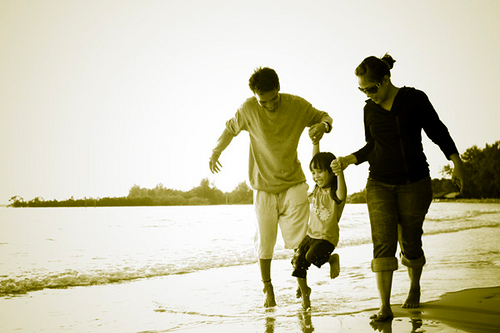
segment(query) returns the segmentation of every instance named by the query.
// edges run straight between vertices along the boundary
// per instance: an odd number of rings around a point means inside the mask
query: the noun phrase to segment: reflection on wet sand
[[[311,313],[310,311],[304,311],[302,310],[297,312],[297,316],[299,320],[299,325],[301,332],[306,333],[311,333],[315,330],[312,324]],[[274,333],[276,325],[277,325],[276,320],[276,316],[273,310],[266,310],[267,314],[265,322],[265,333]]]

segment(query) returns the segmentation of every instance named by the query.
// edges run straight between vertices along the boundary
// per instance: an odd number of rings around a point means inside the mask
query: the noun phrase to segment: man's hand
[[[210,158],[209,162],[209,166],[212,173],[217,173],[221,170],[222,166],[218,160],[220,155],[220,154],[214,152]]]
[[[325,124],[321,123],[317,123],[317,124],[312,125],[309,130],[309,135],[314,145],[318,144],[321,139],[326,131]]]

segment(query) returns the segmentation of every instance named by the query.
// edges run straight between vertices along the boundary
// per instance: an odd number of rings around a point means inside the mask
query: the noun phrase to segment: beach
[[[105,269],[114,261],[112,270],[116,271],[118,264],[115,258],[105,261],[116,251],[110,248],[106,254],[84,264],[81,257],[69,255],[67,261],[77,258],[71,265],[72,270],[50,271],[56,277],[44,286],[20,292],[5,292],[0,298],[0,332],[270,332],[500,332],[500,246],[499,205],[457,207],[448,203],[434,206],[429,215],[429,229],[423,238],[427,261],[421,283],[422,289],[421,307],[416,309],[403,309],[399,306],[404,302],[409,282],[405,268],[401,265],[394,275],[391,303],[395,316],[392,321],[375,325],[368,319],[379,307],[374,274],[370,271],[371,243],[364,240],[345,243],[336,250],[341,259],[341,274],[335,280],[330,280],[327,267],[309,269],[308,282],[312,289],[310,311],[302,311],[299,299],[295,297],[296,282],[291,276],[290,253],[278,247],[278,258],[271,263],[277,306],[271,309],[264,309],[258,265],[247,256],[247,248],[252,242],[240,241],[244,245],[239,253],[230,251],[234,245],[228,235],[209,242],[218,244],[204,254],[209,260],[205,262],[203,257],[191,258],[195,269],[176,267],[173,273],[153,273],[160,269],[150,263],[148,273],[142,267],[132,267],[133,261],[127,261],[129,274],[123,274],[121,279],[109,280],[110,273]],[[159,210],[157,215],[144,216],[140,229],[149,232],[153,225],[157,226],[150,235],[166,232],[159,227],[166,210]],[[109,279],[100,283],[84,283],[76,278],[85,274],[81,271],[92,262],[96,262],[102,266],[85,272],[87,277],[93,272]],[[357,225],[364,213],[361,206],[347,207],[345,229]],[[0,273],[4,290],[8,290],[6,281],[10,278],[13,291],[21,285],[20,281],[5,273],[7,265],[2,264]],[[147,245],[131,244],[124,234],[121,257],[125,258],[126,249],[147,249]],[[15,242],[4,233],[0,240],[3,260],[8,247]],[[123,215],[132,220],[145,213],[135,210]],[[143,253],[138,262],[151,261],[153,253]],[[39,268],[35,274],[32,268],[30,274],[38,276],[37,281],[46,281]],[[235,214],[251,211],[251,207],[233,208]],[[226,211],[214,213],[232,220],[233,215]],[[223,248],[228,257],[212,254]],[[109,210],[104,215],[115,218],[116,210]],[[57,214],[73,214],[73,211],[46,213],[50,216]],[[176,253],[167,251],[163,254],[164,258],[173,257]],[[252,231],[250,227],[240,231],[243,236]],[[120,236],[109,242],[115,245],[120,243]],[[134,229],[135,238],[142,241],[141,235]],[[52,247],[57,240],[55,236],[48,242]],[[21,211],[10,212],[6,214],[28,214]],[[200,209],[201,215],[207,215],[207,210]],[[96,218],[95,212],[90,212],[92,219]],[[26,272],[23,279],[31,279]],[[127,267],[120,267],[121,271],[127,271]],[[241,226],[250,221],[250,216]],[[87,213],[78,211],[79,216]]]

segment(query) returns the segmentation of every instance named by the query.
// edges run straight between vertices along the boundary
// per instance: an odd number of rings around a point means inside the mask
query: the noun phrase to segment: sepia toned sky
[[[126,196],[132,185],[150,188],[160,183],[169,188],[189,190],[206,178],[223,191],[231,191],[239,183],[248,179],[248,133],[240,134],[221,156],[222,172],[213,176],[208,169],[208,159],[225,123],[250,94],[248,79],[257,66],[274,67],[280,78],[281,92],[302,96],[317,108],[328,112],[334,120],[333,130],[321,143],[321,149],[345,156],[364,145],[362,109],[366,97],[358,91],[354,69],[366,56],[390,53],[397,61],[392,71],[392,81],[397,86],[411,86],[425,91],[454,138],[460,152],[474,145],[481,147],[499,140],[500,111],[497,100],[500,95],[500,23],[497,18],[500,4],[497,0],[351,1],[323,0],[304,1],[288,0],[267,1],[201,0],[128,1],[116,0],[42,0],[38,1],[2,0],[0,4],[0,204],[7,204],[11,196],[18,195],[28,200],[41,196],[44,200],[91,197]],[[424,143],[433,177],[441,177],[440,171],[447,161],[437,146],[425,138]],[[360,191],[364,186],[369,166],[365,164],[347,169],[346,176],[349,192]],[[310,185],[312,180],[307,167],[313,149],[305,132],[299,147],[299,156]]]

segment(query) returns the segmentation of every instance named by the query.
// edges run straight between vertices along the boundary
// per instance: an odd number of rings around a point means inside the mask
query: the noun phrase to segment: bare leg
[[[408,267],[408,272],[410,279],[411,283],[409,292],[407,298],[405,302],[402,306],[402,308],[416,308],[420,306],[420,280],[423,268],[424,267]]]
[[[274,291],[273,286],[271,282],[271,263],[272,259],[260,259],[260,267],[262,280],[264,284],[263,290],[265,297],[264,307],[272,307],[276,306]]]
[[[340,271],[340,264],[339,255],[335,253],[335,254],[330,255],[328,262],[329,262],[330,266],[330,277],[331,279],[335,279],[339,275]]]
[[[392,284],[393,272],[392,270],[388,271],[382,271],[376,272],[377,288],[378,286],[379,293],[381,300],[381,306],[377,314],[369,317],[375,321],[384,321],[393,318],[393,314],[392,310],[390,306],[390,300]]]
[[[310,306],[310,300],[311,288],[307,285],[307,281],[306,278],[297,278],[297,279],[301,293],[302,302],[302,306],[304,310],[306,310],[311,307]]]

